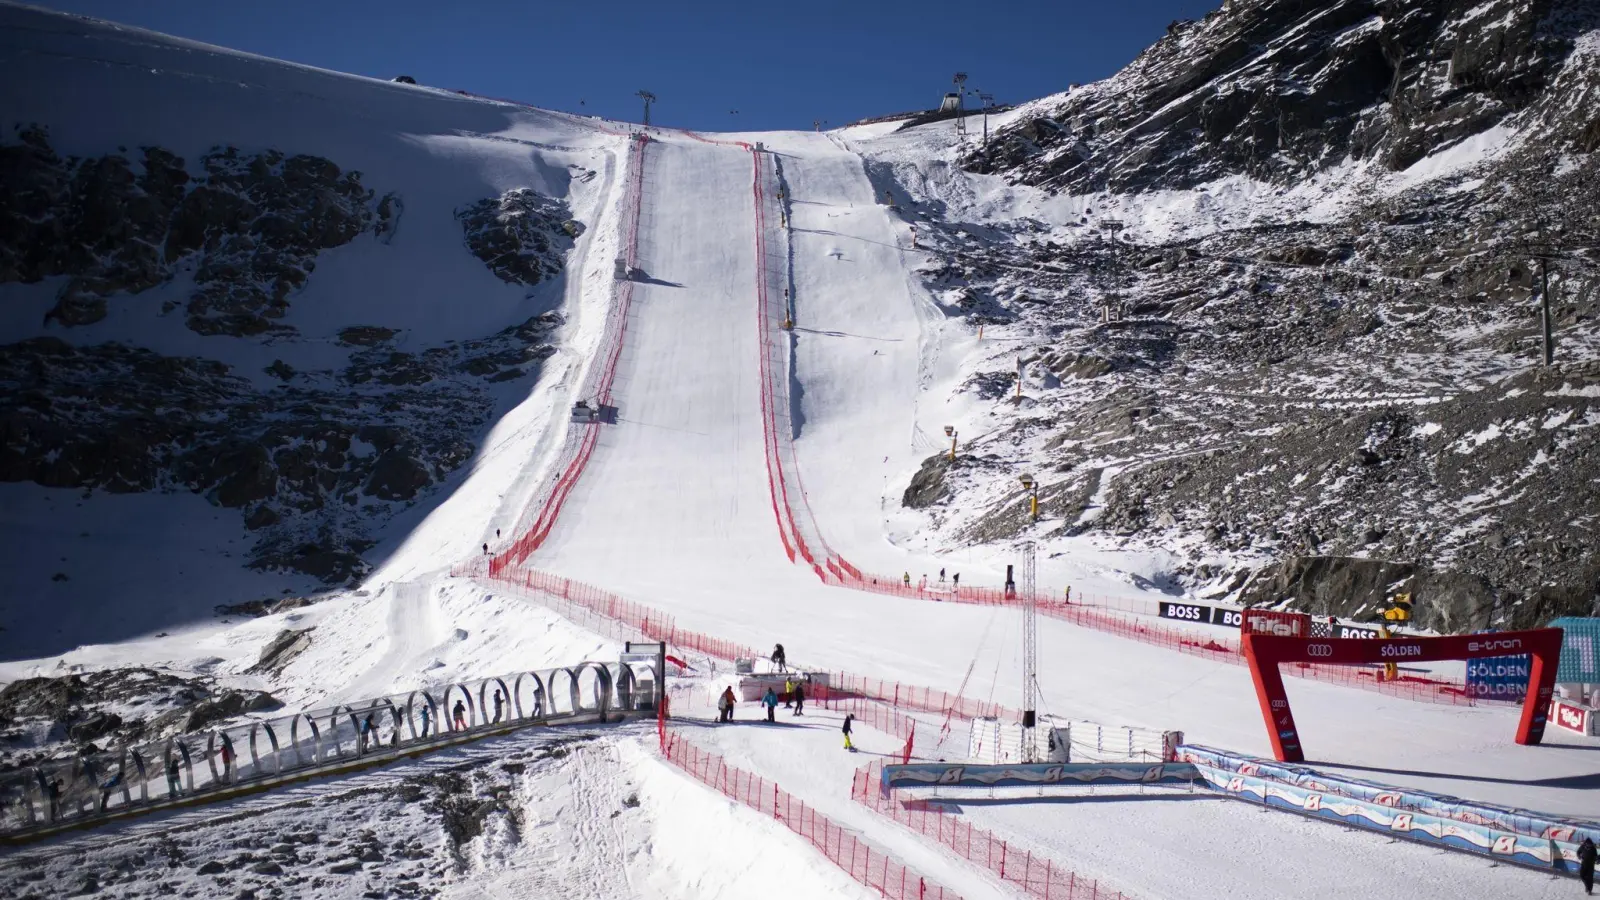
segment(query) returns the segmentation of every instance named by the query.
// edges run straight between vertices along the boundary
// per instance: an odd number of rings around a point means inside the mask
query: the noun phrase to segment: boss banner
[[[1242,611],[1228,608],[1192,603],[1161,601],[1159,605],[1159,615],[1163,618],[1229,627],[1239,627]]]

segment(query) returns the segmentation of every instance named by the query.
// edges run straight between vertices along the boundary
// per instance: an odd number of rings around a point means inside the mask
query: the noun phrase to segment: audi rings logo
[[[1334,654],[1331,645],[1314,643],[1307,645],[1306,652],[1308,656],[1322,658],[1330,657]]]

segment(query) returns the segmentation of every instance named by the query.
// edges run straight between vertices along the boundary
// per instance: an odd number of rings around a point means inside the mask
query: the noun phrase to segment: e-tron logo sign
[[[1307,644],[1306,651],[1307,655],[1312,657],[1325,658],[1333,656],[1333,649],[1331,645],[1319,643]]]
[[[1496,640],[1474,641],[1469,642],[1468,647],[1469,652],[1512,651],[1522,650],[1522,641],[1518,639],[1498,639]]]

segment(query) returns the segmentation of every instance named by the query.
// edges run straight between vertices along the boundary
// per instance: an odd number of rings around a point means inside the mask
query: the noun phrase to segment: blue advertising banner
[[[1520,700],[1525,696],[1531,669],[1530,657],[1526,655],[1476,659],[1467,661],[1466,685],[1469,696],[1489,699]]]

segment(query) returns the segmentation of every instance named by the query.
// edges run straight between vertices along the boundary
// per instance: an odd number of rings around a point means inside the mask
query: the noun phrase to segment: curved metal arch
[[[573,713],[590,712],[598,713],[603,721],[606,714],[611,707],[611,702],[614,695],[614,681],[609,668],[603,664],[595,662],[585,662],[574,666],[560,669],[568,674]],[[581,684],[581,675],[587,671],[595,672],[595,702],[592,707],[583,703]]]
[[[207,734],[205,756],[207,765],[212,775],[213,784],[227,783],[232,779],[229,771],[230,765],[236,775],[238,769],[236,749],[231,739],[225,731],[212,731]],[[217,762],[219,757],[223,757],[223,766],[221,774],[218,773]]]
[[[132,797],[130,787],[128,762],[131,751],[128,747],[124,746],[117,751],[116,775],[99,785],[101,791],[98,807],[102,812],[107,808],[110,796],[115,793],[121,793],[123,800],[122,806],[126,807],[132,803]],[[111,787],[107,788],[106,783],[110,783]]]
[[[295,754],[295,767],[315,764],[321,760],[321,731],[316,723],[314,715],[302,712],[294,715],[290,721],[290,744]],[[311,756],[309,764],[300,750],[301,742],[299,736],[300,724],[303,720],[310,728]]]
[[[479,683],[478,694],[479,706],[485,724],[496,724],[507,719],[503,713],[508,711],[511,701],[511,692],[501,677],[495,676],[483,680]],[[497,687],[501,702],[501,713],[491,720],[489,711],[491,707],[490,700],[486,695],[491,686]]]
[[[144,756],[140,748],[132,748],[128,752],[135,765],[138,775],[139,796],[137,803],[149,803],[149,782],[150,774]],[[136,801],[130,800],[130,804]]]
[[[447,686],[444,693],[444,705],[448,718],[450,732],[454,732],[468,730],[475,725],[478,714],[470,689],[463,683],[455,683]],[[462,728],[457,728],[454,711],[450,703],[451,693],[459,690],[464,707],[464,723]]]
[[[389,711],[392,724],[390,744],[398,743],[400,714],[390,697],[372,699],[361,711],[365,714],[357,725],[358,746],[359,748],[362,723],[368,719],[372,719],[380,712]],[[384,720],[380,717],[374,720],[371,730],[373,749],[384,745],[379,733]]]
[[[262,773],[264,769],[257,747],[257,733],[264,733],[271,748],[271,756],[273,761],[272,774],[281,774],[283,766],[282,753],[274,730],[269,722],[257,722],[250,725],[249,738],[249,747],[253,764],[257,773]]]
[[[547,695],[544,682],[536,672],[525,672],[518,675],[513,683],[513,700],[514,708],[519,719],[540,719],[546,714],[545,705],[545,699]],[[522,701],[522,690],[525,679],[531,679],[533,683],[532,699],[533,703],[531,711],[525,711]]]
[[[167,741],[163,751],[163,772],[176,756],[179,762],[179,777],[178,792],[194,791],[193,759],[189,748],[179,736],[174,736]],[[187,787],[183,784],[187,775]],[[172,787],[169,781],[169,794]]]
[[[411,692],[407,697],[405,708],[405,718],[413,740],[422,740],[437,736],[444,730],[439,723],[439,705],[428,690],[417,690]],[[420,709],[425,716],[422,730],[419,732],[416,722],[416,701],[419,696],[426,702]]]

